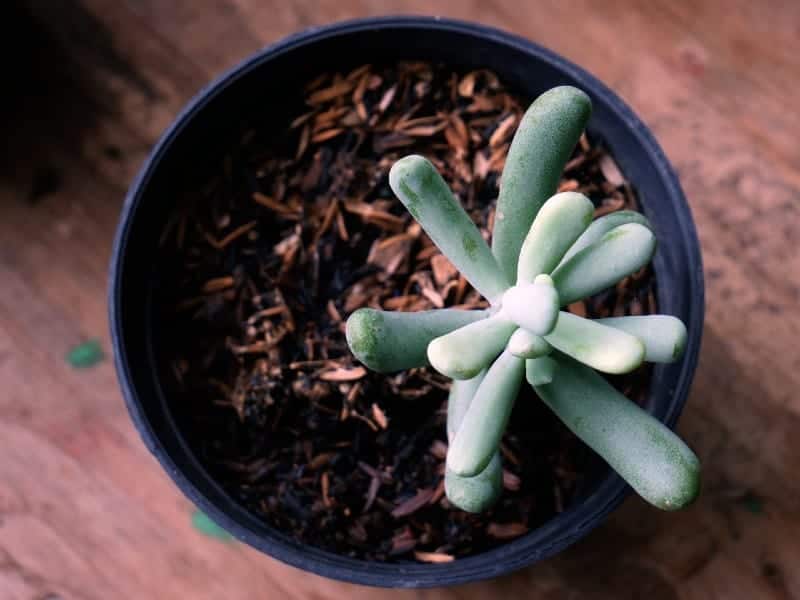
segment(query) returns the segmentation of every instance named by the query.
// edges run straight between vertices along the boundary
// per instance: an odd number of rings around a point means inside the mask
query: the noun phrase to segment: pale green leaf
[[[559,266],[568,260],[577,253],[600,239],[605,234],[617,227],[629,223],[637,223],[646,227],[651,230],[653,229],[647,218],[639,212],[628,210],[620,210],[603,216],[593,221],[566,253],[559,264]]]
[[[351,351],[361,362],[374,371],[385,373],[428,365],[427,348],[432,340],[470,323],[487,318],[488,312],[480,310],[473,311],[450,309],[410,312],[383,311],[367,308],[363,308],[356,311],[348,318],[346,326],[346,338]]]
[[[687,329],[681,320],[673,316],[665,315],[648,315],[644,316],[629,316],[599,319],[597,322],[626,332],[637,337],[645,346],[645,361],[660,363],[667,363],[674,362],[682,355],[686,345],[687,337]]]
[[[549,356],[543,356],[537,358],[526,360],[526,378],[529,384],[533,386],[542,385],[549,383],[553,380],[554,374],[558,364]]]
[[[440,250],[472,285],[491,302],[499,299],[505,289],[509,288],[509,282],[497,263],[491,251],[474,223],[463,209],[433,165],[425,158],[411,154],[397,161],[390,170],[389,181],[391,188],[410,213]]]
[[[606,373],[619,374],[629,372],[640,366],[645,357],[645,349],[643,343],[636,337],[618,329],[562,311],[559,315],[555,328],[545,339],[556,349],[595,369]]]
[[[561,86],[546,91],[534,101],[524,115],[512,142],[503,171],[492,236],[492,251],[511,282],[516,281],[517,263],[523,241],[537,213],[544,202],[555,193],[564,166],[580,137],[591,113],[591,101],[585,93],[575,87]]]
[[[656,241],[652,232],[647,228],[637,223],[629,223],[617,227],[605,234],[596,242],[586,247],[556,269],[552,275],[562,306],[590,296],[615,284],[623,278],[637,271],[650,261],[656,248]]]
[[[537,393],[566,426],[596,452],[646,500],[656,506],[666,510],[676,510],[689,504],[698,496],[700,485],[700,465],[696,456],[683,441],[664,425],[617,391],[594,371],[564,357],[557,356],[558,365],[551,383],[535,387]]]
[[[517,325],[499,314],[486,319],[476,321],[431,341],[428,347],[427,354],[431,365],[439,372],[454,379],[470,379],[474,377],[492,361],[503,349]]]
[[[518,357],[528,359],[535,358],[549,354],[553,348],[543,337],[533,334],[525,329],[519,328],[512,335],[508,342],[507,347],[508,351]]]
[[[563,192],[553,196],[544,203],[537,215],[522,245],[519,257],[517,275],[517,283],[531,283],[538,274],[548,274],[557,266],[564,255],[592,221],[594,207],[591,201],[582,194],[574,192]]]
[[[492,365],[481,383],[467,411],[450,447],[447,458],[447,465],[453,473],[463,477],[472,477],[484,470],[497,450],[519,390],[524,371],[524,361],[505,350]]]

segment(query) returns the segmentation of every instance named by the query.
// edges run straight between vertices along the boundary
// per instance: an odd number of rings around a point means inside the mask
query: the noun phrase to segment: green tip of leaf
[[[664,510],[677,510],[690,504],[699,495],[701,466],[697,457],[679,437],[663,424],[617,391],[596,372],[565,357],[553,355],[558,364],[552,383],[535,387],[538,395],[571,430],[606,461],[647,501]]]
[[[645,357],[645,347],[637,337],[615,328],[562,311],[559,315],[555,328],[545,338],[554,348],[591,367],[605,373],[618,374],[628,373],[641,365]]]
[[[636,337],[645,345],[645,361],[659,363],[668,363],[676,361],[684,352],[688,338],[687,329],[681,320],[673,316],[665,315],[646,315],[644,316],[630,316],[598,319],[597,322],[626,332]]]
[[[445,309],[404,313],[363,308],[354,312],[348,319],[346,325],[346,338],[352,353],[371,370],[384,373],[428,365],[426,351],[431,341],[460,327],[486,317],[486,311],[473,311]]]
[[[492,507],[500,496],[503,486],[502,464],[498,453],[495,453],[490,462],[484,470],[474,477],[462,477],[447,468],[445,475],[445,491],[449,501],[462,510],[472,513],[480,513]]]

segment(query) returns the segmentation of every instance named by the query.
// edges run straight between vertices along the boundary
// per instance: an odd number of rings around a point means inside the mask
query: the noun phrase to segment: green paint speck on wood
[[[78,369],[93,367],[99,363],[104,359],[104,354],[98,340],[90,340],[79,344],[70,349],[66,356],[66,360],[71,367]]]
[[[193,512],[191,519],[192,524],[195,529],[204,535],[224,541],[230,541],[234,539],[228,532],[213,521],[204,513],[198,509]]]

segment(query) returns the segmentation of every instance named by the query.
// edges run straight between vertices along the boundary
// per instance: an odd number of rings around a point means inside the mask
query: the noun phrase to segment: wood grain
[[[800,300],[800,85],[800,4],[793,0],[758,3],[719,0],[639,3],[488,0],[480,2],[341,0],[270,2],[262,0],[73,0],[57,3],[33,0],[11,11],[23,22],[14,56],[28,77],[16,92],[31,97],[2,114],[7,159],[0,171],[0,366],[0,598],[390,598],[465,599],[489,597],[528,598],[800,598],[800,478],[800,399],[799,306]],[[125,188],[158,135],[192,94],[212,77],[261,46],[295,30],[344,18],[391,13],[440,14],[485,22],[531,38],[591,70],[625,98],[654,131],[679,172],[693,211],[703,246],[708,302],[705,339],[695,385],[679,429],[704,461],[704,491],[698,504],[680,514],[660,514],[633,497],[599,530],[558,558],[499,580],[446,590],[378,591],[335,583],[295,571],[242,545],[205,536],[191,527],[192,509],[145,450],[125,413],[109,359],[89,370],[72,370],[63,358],[70,348],[87,339],[98,339],[109,352],[105,305],[106,271],[112,235]]]

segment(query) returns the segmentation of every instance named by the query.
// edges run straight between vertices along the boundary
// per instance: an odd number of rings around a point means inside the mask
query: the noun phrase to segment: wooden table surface
[[[0,175],[0,599],[223,598],[503,598],[777,598],[800,598],[800,316],[800,64],[800,2],[688,1],[647,2],[295,0],[179,0],[14,0],[4,5],[2,64],[5,76],[0,120],[4,147]],[[704,492],[694,507],[679,514],[662,514],[632,497],[596,533],[555,559],[495,581],[446,590],[380,591],[346,585],[304,574],[210,531],[142,445],[124,409],[111,362],[106,317],[107,266],[112,237],[125,189],[155,140],[185,102],[208,80],[260,47],[300,28],[357,16],[408,12],[446,15],[485,22],[524,35],[586,67],[627,100],[654,131],[679,172],[696,220],[704,252],[708,305],[702,354],[693,390],[679,429],[704,461]],[[76,369],[65,356],[86,340],[98,340],[106,358],[91,368]]]

